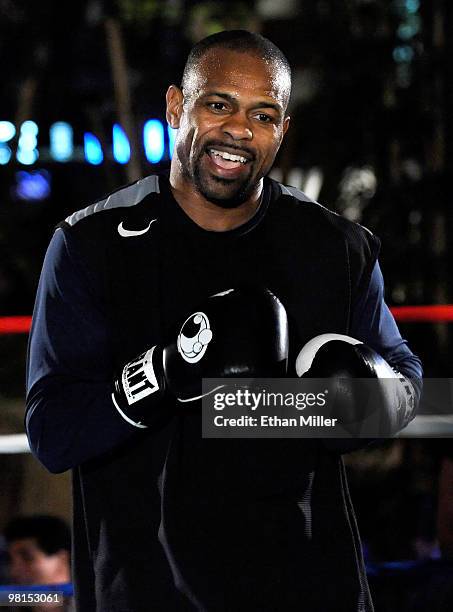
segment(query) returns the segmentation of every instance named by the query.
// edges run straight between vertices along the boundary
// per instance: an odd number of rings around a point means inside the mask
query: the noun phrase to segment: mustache
[[[256,157],[256,152],[252,149],[246,146],[239,146],[236,144],[228,141],[212,140],[204,145],[204,151],[212,148],[221,147],[227,147],[228,149],[236,151],[238,155],[243,154],[248,155],[251,161],[254,161]]]

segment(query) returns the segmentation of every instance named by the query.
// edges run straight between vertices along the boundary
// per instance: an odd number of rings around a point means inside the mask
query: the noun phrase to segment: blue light
[[[410,13],[415,13],[419,10],[420,6],[420,1],[418,0],[406,0],[405,4],[406,6],[406,10]]]
[[[67,122],[55,122],[50,128],[50,154],[53,159],[60,162],[68,161],[72,157],[74,149],[73,142],[73,129]]]
[[[15,126],[10,122],[8,121],[0,121],[0,142],[3,143],[7,142],[10,140],[15,136],[16,132]]]
[[[17,161],[24,165],[31,165],[37,161],[39,154],[36,148],[37,144],[37,136],[39,132],[39,129],[36,123],[28,119],[27,121],[23,122],[20,129],[20,136],[18,140],[18,147],[16,155]]]
[[[11,150],[6,144],[0,143],[0,165],[5,165],[10,161],[12,153]]]
[[[33,133],[29,132],[22,132],[21,130],[21,135],[19,138],[18,143],[19,147],[29,150],[31,150],[36,146],[37,142],[36,136]]]
[[[417,15],[414,14],[407,16],[405,22],[398,26],[398,36],[402,39],[407,41],[414,37],[420,32],[422,23],[421,18]]]
[[[143,135],[145,151],[146,156],[149,162],[154,164],[160,162],[164,153],[164,129],[161,121],[155,119],[147,121],[144,126]]]
[[[177,131],[178,130],[173,128],[169,125],[167,125],[167,129],[169,140],[169,151],[170,159],[172,159],[175,142]]]
[[[412,60],[414,56],[414,52],[412,48],[408,46],[399,46],[394,49],[393,53],[393,57],[396,62],[401,63],[407,63]]]
[[[115,160],[119,163],[123,164],[127,163],[130,159],[130,146],[128,138],[126,134],[120,125],[114,123],[113,130],[113,155]]]
[[[16,178],[17,184],[15,192],[18,199],[29,201],[39,201],[49,197],[51,191],[50,184],[50,176],[48,172],[44,170],[37,170],[32,172],[20,171],[16,173]]]
[[[34,122],[30,120],[27,120],[22,124],[21,129],[21,134],[26,135],[26,134],[32,136],[37,136],[39,131],[38,125]]]
[[[17,149],[16,158],[18,162],[24,165],[30,165],[34,164],[37,160],[39,156],[37,149],[23,148],[21,147]]]
[[[401,24],[398,28],[398,36],[403,40],[409,40],[414,37],[414,36],[417,32],[413,26],[408,24]]]
[[[101,145],[99,139],[93,134],[88,132],[84,134],[84,151],[87,162],[94,165],[98,165],[102,163],[103,159],[103,154]]]

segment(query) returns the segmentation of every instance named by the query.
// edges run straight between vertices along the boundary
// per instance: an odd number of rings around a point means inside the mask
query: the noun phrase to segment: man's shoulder
[[[331,210],[310,197],[305,193],[297,188],[273,181],[274,187],[280,197],[279,204],[285,205],[297,228],[297,221],[304,224],[309,223],[310,227],[313,231],[328,232],[339,235],[345,239],[352,248],[365,244],[377,248],[379,247],[379,240],[368,228],[346,218]]]
[[[101,232],[104,228],[108,231],[113,226],[117,227],[121,236],[122,224],[118,224],[118,218],[134,216],[134,218],[146,217],[153,209],[151,197],[161,194],[161,183],[165,178],[159,175],[150,175],[133,183],[123,186],[104,197],[74,212],[58,225],[68,231],[81,235]]]

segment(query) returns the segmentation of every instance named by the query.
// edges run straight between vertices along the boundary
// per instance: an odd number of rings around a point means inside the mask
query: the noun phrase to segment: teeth
[[[232,154],[224,151],[220,151],[213,149],[209,150],[213,155],[217,155],[227,160],[233,161],[237,161],[243,163],[243,164],[247,162],[247,159],[241,156]]]

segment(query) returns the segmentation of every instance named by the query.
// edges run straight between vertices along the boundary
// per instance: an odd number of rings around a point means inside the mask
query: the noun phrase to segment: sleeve
[[[394,318],[384,300],[384,282],[382,273],[378,262],[376,262],[372,272],[369,285],[357,301],[353,310],[351,330],[351,335],[371,347],[377,352],[392,366],[412,382],[416,395],[417,404],[420,397],[422,385],[422,365],[420,359],[412,353],[406,340],[402,338]]]
[[[135,429],[120,416],[112,404],[113,371],[107,319],[100,300],[96,295],[95,279],[84,263],[73,237],[58,228],[52,239],[46,254],[38,288],[28,349],[27,370],[27,394],[25,424],[30,446],[35,456],[52,472],[61,472],[110,450],[130,437]]]

